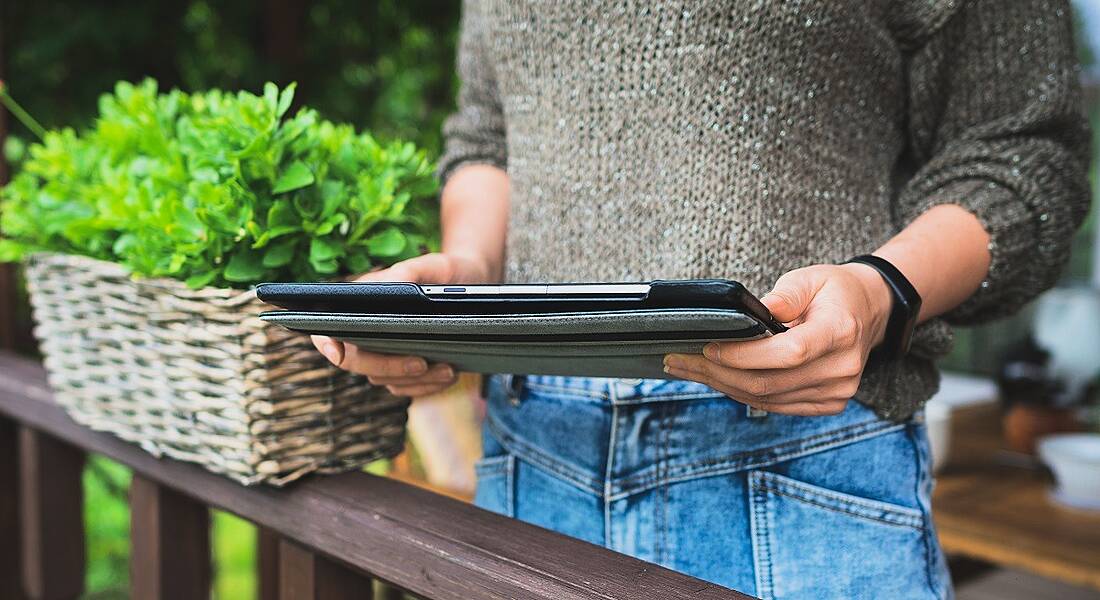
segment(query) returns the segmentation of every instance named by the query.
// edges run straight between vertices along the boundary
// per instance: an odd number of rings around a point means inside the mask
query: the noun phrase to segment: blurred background
[[[453,107],[457,82],[453,66],[460,6],[458,1],[399,0],[283,0],[216,2],[200,0],[114,1],[41,0],[0,3],[0,76],[17,99],[47,127],[85,126],[96,112],[96,97],[112,89],[116,81],[155,77],[164,89],[200,90],[210,88],[260,90],[265,81],[298,82],[297,103],[315,107],[328,119],[352,123],[383,138],[411,139],[435,156],[440,152],[440,124]],[[128,509],[125,500],[129,477],[125,468],[98,457],[91,462],[85,476],[89,566],[87,598],[125,598],[128,580]],[[1014,318],[988,326],[958,332],[955,350],[942,364],[953,373],[980,377],[976,394],[984,393],[980,383],[1004,379],[1005,353],[1019,346],[1041,316],[1038,302]],[[214,521],[217,599],[254,598],[255,533],[252,526],[227,514],[217,514]],[[1078,40],[1089,109],[1095,130],[1100,128],[1100,0],[1076,0]],[[15,269],[0,272],[0,345],[35,353],[29,330],[29,318]],[[1061,287],[1069,290],[1100,287],[1095,208],[1075,242],[1075,253]],[[5,157],[0,164],[0,182],[18,167],[31,134],[0,111],[0,132]]]

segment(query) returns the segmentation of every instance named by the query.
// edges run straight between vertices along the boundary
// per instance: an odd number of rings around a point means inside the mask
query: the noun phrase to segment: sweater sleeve
[[[507,155],[504,118],[488,44],[488,29],[483,0],[464,0],[457,55],[457,69],[461,84],[457,100],[457,110],[444,122],[443,131],[445,143],[444,151],[439,161],[438,173],[443,181],[464,164],[488,164],[506,169]]]
[[[934,205],[957,204],[975,214],[990,236],[991,266],[977,292],[943,317],[954,324],[972,324],[1011,313],[1055,283],[1067,260],[1074,231],[1084,219],[1089,203],[1087,168],[1090,135],[1081,102],[1070,9],[1065,0],[971,0],[911,50],[909,57],[910,104],[909,114],[910,154],[919,168],[901,191],[895,206],[895,219],[902,228]]]

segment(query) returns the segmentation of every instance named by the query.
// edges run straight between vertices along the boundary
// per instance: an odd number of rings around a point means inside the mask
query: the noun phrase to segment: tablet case
[[[264,313],[261,318],[299,332],[325,335],[353,343],[367,351],[421,356],[432,362],[447,362],[459,370],[487,373],[562,375],[629,378],[669,378],[663,371],[663,357],[669,353],[701,353],[703,346],[712,341],[756,339],[771,334],[758,320],[739,311],[726,309],[654,309],[644,310],[571,313],[456,316],[364,315],[357,314],[281,311]]]

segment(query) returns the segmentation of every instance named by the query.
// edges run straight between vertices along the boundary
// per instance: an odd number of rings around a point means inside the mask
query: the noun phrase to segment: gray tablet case
[[[287,311],[264,313],[261,318],[299,332],[332,336],[373,352],[422,356],[432,362],[448,362],[459,370],[486,373],[561,375],[631,378],[669,378],[663,371],[663,357],[669,353],[701,353],[704,344],[713,341],[757,339],[771,334],[758,320],[734,309],[653,309],[645,310],[569,313],[453,316],[368,315]]]

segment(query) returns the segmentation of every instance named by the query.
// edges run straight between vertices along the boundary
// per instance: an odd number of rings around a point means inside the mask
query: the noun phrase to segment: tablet
[[[299,332],[332,336],[375,352],[418,355],[434,362],[448,362],[460,370],[496,373],[621,377],[664,377],[663,356],[671,352],[699,353],[708,342],[755,339],[786,330],[753,295],[737,282],[725,280],[689,280],[640,283],[609,283],[492,285],[420,285],[408,283],[294,283],[262,284],[256,289],[259,299],[288,310],[262,313],[261,318]]]

